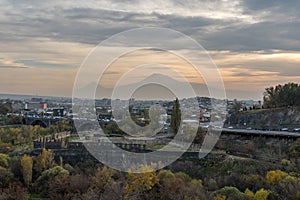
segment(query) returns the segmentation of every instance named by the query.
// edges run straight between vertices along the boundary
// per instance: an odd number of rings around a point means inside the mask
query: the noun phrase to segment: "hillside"
[[[251,127],[253,129],[262,129],[279,130],[282,128],[287,128],[292,131],[295,128],[300,128],[300,107],[291,107],[289,108],[266,109],[258,110],[246,111],[231,115],[226,121],[226,125],[230,125],[236,128],[247,128]]]

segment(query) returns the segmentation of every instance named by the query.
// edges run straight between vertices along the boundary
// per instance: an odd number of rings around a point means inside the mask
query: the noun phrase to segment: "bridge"
[[[291,138],[295,139],[300,138],[300,133],[296,132],[280,131],[273,131],[255,130],[239,129],[235,129],[223,128],[222,130],[222,134],[233,134],[251,136],[259,136],[270,137],[287,138]]]
[[[72,121],[72,119],[63,117],[52,117],[34,116],[23,116],[22,123],[22,124],[27,125],[33,125],[33,126],[37,125],[43,127],[43,128],[50,127],[50,126],[55,124],[60,121]]]
[[[300,133],[296,132],[282,131],[273,131],[257,130],[237,129],[223,128],[222,130],[222,134],[232,134],[250,136],[254,136],[252,137],[258,136],[282,138],[290,138],[295,139],[300,138]],[[33,116],[23,116],[22,124],[27,125],[34,125],[32,126],[38,125],[45,128],[55,124],[60,121],[66,120],[65,121],[73,122],[74,121],[70,118],[62,117],[53,117]],[[79,120],[82,121],[82,128],[83,130],[87,129],[84,127],[88,127],[94,124],[95,123],[88,120]],[[221,130],[219,129],[214,129],[213,127],[213,130]]]

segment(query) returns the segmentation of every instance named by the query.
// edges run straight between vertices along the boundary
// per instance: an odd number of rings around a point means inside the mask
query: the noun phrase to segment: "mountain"
[[[128,99],[125,97],[133,97],[137,99],[160,100],[164,100],[168,99],[172,100],[176,97],[174,94],[176,90],[181,96],[186,97],[190,97],[195,96],[187,90],[188,86],[189,88],[188,83],[176,80],[169,76],[155,73],[152,74],[141,81],[134,83],[120,86],[114,90],[119,95],[113,95],[117,98],[124,99]],[[194,83],[190,83],[191,88],[195,91],[196,96],[208,96],[207,88],[204,84]],[[97,92],[97,97],[100,98],[104,97],[108,98],[112,97],[113,88],[106,88],[98,85]],[[132,91],[135,91],[132,95]]]

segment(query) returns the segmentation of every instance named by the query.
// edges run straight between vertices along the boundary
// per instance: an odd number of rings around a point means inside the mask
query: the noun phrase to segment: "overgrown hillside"
[[[285,127],[291,130],[300,127],[300,107],[292,107],[288,108],[267,109],[247,111],[242,112],[234,114],[228,118],[225,124],[235,126],[235,128],[248,128],[250,127],[254,129],[263,129],[278,130]]]

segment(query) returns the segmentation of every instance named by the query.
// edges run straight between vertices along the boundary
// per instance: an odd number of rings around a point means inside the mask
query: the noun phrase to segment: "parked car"
[[[300,128],[294,128],[293,131],[296,132],[300,132]]]
[[[288,128],[282,128],[279,130],[284,131],[288,131]]]

